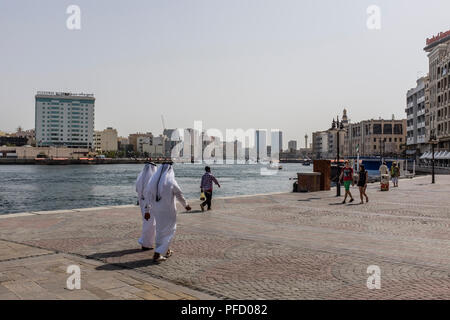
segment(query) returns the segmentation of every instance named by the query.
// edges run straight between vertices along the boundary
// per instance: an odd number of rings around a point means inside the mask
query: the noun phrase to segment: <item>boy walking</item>
[[[346,202],[347,196],[350,196],[350,203],[354,201],[353,197],[350,191],[350,186],[353,185],[353,169],[350,165],[348,159],[345,163],[345,167],[343,168],[339,178],[341,180],[343,179],[345,190],[345,195],[344,199],[342,203],[345,204]]]
[[[204,211],[204,207],[207,206],[207,210],[211,210],[211,205],[213,189],[213,183],[215,183],[220,189],[220,185],[216,178],[211,174],[211,170],[209,166],[205,166],[205,173],[202,177],[200,189],[205,194],[206,200],[202,203],[200,205],[202,211]]]

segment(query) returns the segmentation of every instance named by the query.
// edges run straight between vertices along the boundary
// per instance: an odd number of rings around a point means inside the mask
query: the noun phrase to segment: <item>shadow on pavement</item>
[[[129,249],[125,250],[115,251],[112,252],[96,253],[88,256],[88,258],[95,259],[101,259],[115,257],[121,257],[125,255],[133,254],[143,252],[141,249]]]
[[[200,210],[190,210],[192,211],[181,212],[178,214],[192,214],[205,213]]]
[[[314,198],[300,199],[296,200],[298,201],[309,202],[309,201],[316,200],[321,200],[321,198],[316,198],[312,197]]]
[[[95,268],[96,270],[109,271],[113,271],[127,269],[133,269],[145,267],[152,265],[155,265],[160,264],[155,262],[154,263],[153,259],[147,259],[143,260],[133,261],[121,263],[111,263],[102,265]]]

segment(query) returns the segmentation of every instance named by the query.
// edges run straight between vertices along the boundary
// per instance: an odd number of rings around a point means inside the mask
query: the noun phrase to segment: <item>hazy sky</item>
[[[450,0],[307,0],[129,0],[125,1],[107,0],[0,0],[0,130],[12,131],[20,124],[26,129],[34,127],[34,96],[37,90],[95,93],[96,99],[95,126],[99,130],[109,126],[117,128],[121,136],[138,131],[150,131],[156,134],[162,132],[161,113],[165,118],[167,127],[193,127],[195,120],[203,120],[205,128],[274,128],[284,131],[284,145],[291,139],[297,139],[303,148],[303,134],[328,128],[332,119],[346,107],[353,122],[370,118],[404,117],[406,91],[415,85],[416,78],[428,71],[428,60],[423,48],[427,37],[450,28]],[[81,30],[71,31],[66,28],[66,9],[71,3],[81,7]],[[381,7],[381,30],[369,30],[366,25],[368,6],[373,4]]]

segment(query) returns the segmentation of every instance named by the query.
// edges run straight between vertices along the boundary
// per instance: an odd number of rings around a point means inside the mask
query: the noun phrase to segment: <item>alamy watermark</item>
[[[66,273],[70,274],[66,281],[66,288],[70,290],[77,290],[81,289],[81,270],[79,266],[77,265],[71,265],[67,267]]]
[[[216,128],[211,128],[204,130],[202,121],[195,121],[193,128],[186,129],[182,128],[173,130],[168,138],[171,144],[171,157],[174,162],[186,162],[210,164],[241,164],[250,163],[275,164],[279,162],[280,156],[282,149],[282,134],[280,130],[276,129],[225,129],[225,132]],[[268,175],[276,174],[277,171],[268,167],[261,169],[261,174]]]
[[[371,275],[368,277],[366,285],[369,290],[377,289],[381,289],[381,270],[379,266],[375,265],[372,265],[367,268],[367,273]]]
[[[380,30],[381,28],[381,9],[379,6],[375,5],[371,5],[367,8],[366,12],[368,16],[367,20],[366,25],[369,30]]]
[[[72,30],[81,30],[81,8],[77,5],[71,5],[67,7],[66,12],[69,16],[66,21],[66,25],[67,29]]]

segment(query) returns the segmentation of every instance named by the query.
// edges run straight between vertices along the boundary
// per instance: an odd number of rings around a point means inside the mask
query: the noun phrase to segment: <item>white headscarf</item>
[[[139,198],[143,198],[145,188],[151,178],[155,172],[156,172],[157,168],[154,164],[148,163],[147,163],[142,170],[139,175],[136,181],[136,191],[138,194]]]
[[[168,164],[164,164],[159,167],[155,174],[152,177],[149,183],[149,192],[151,196],[151,201],[155,201],[158,202],[163,199],[171,199],[170,196],[174,185],[178,186],[175,177],[174,171],[172,165]]]

